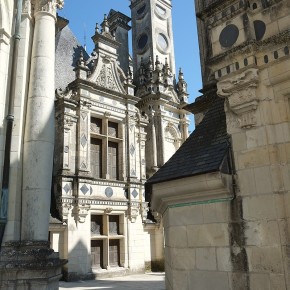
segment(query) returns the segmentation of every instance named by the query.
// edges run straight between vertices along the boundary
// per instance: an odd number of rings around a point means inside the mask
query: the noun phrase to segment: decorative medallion
[[[133,156],[135,152],[135,146],[132,144],[131,143],[130,150],[130,155]]]
[[[63,188],[66,193],[67,195],[68,193],[71,189],[70,185],[68,184],[66,184]]]
[[[81,112],[81,116],[83,120],[85,120],[87,116],[87,112]]]
[[[109,198],[111,198],[113,195],[113,189],[111,187],[107,187],[105,190],[105,195]]]
[[[84,161],[83,163],[82,161],[81,165],[81,169],[87,169],[87,167]]]
[[[65,146],[64,149],[64,153],[68,153],[69,151],[69,146]]]
[[[81,138],[81,143],[82,147],[85,147],[87,143],[87,139],[84,133]]]
[[[138,191],[137,193],[136,189],[134,189],[131,194],[132,194],[132,195],[135,199],[138,195]]]
[[[88,188],[86,184],[84,184],[80,189],[83,194],[86,195],[90,189]]]

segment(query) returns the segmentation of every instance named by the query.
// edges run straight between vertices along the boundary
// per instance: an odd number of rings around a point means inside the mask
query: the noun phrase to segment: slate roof
[[[89,58],[87,53],[83,47],[79,42],[69,27],[70,26],[66,26],[56,34],[56,45],[55,50],[56,54],[55,65],[55,88],[58,89],[60,88],[64,90],[70,82],[75,81],[75,74],[74,69],[76,66],[76,64],[80,57],[81,51],[83,51],[85,61]]]
[[[215,94],[212,98],[211,103],[202,122],[198,125],[194,131],[172,157],[148,180],[146,186],[171,180],[218,171],[219,170],[228,151],[229,145],[229,137],[226,130],[226,119],[224,109],[224,100]]]

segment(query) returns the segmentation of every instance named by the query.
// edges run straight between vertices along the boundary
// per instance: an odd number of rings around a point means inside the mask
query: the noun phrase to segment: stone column
[[[0,256],[0,290],[12,289],[19,290],[25,289],[38,290],[53,290],[58,289],[58,281],[61,276],[61,268],[66,261],[60,260],[57,254],[51,249],[48,239],[50,204],[54,142],[54,61],[55,49],[55,31],[56,9],[62,7],[63,1],[59,0],[37,0],[35,4],[35,21],[31,59],[30,76],[23,150],[23,178],[22,201],[21,241],[7,242],[2,246]]]
[[[55,31],[56,9],[61,8],[63,4],[63,0],[40,0],[35,2],[35,24],[31,60],[30,81],[27,105],[23,160],[22,223],[22,229],[21,236],[22,240],[48,240],[49,215],[50,209],[51,182],[53,163],[54,139],[54,75],[55,53]]]

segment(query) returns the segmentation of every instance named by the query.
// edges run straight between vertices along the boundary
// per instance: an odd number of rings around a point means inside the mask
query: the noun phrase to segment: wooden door
[[[91,240],[91,266],[94,267],[99,268],[103,268],[103,241],[101,240]]]
[[[120,241],[118,240],[110,240],[109,243],[109,265],[112,267],[116,267],[120,266]]]

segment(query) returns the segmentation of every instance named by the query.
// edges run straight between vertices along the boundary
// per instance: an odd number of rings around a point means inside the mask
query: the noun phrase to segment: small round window
[[[146,34],[142,34],[139,39],[138,42],[138,48],[141,49],[145,48],[146,45],[148,41],[148,35]]]
[[[168,43],[167,39],[164,34],[160,33],[158,36],[157,40],[158,44],[162,50],[166,50],[168,47]]]
[[[227,48],[230,47],[235,44],[237,40],[239,35],[239,31],[238,27],[232,24],[226,26],[222,31],[219,38],[220,43],[222,46]]]
[[[166,14],[166,10],[164,8],[157,4],[156,7],[156,9],[158,13],[159,14],[163,16],[167,15]]]
[[[140,15],[144,12],[146,8],[146,4],[145,3],[142,7],[137,10],[137,14]]]

